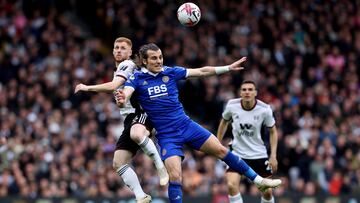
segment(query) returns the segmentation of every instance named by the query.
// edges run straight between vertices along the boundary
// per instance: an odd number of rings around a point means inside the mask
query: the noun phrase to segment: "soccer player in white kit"
[[[221,142],[230,122],[232,125],[232,133],[234,137],[230,146],[231,151],[239,156],[262,177],[271,177],[273,172],[276,172],[278,164],[276,156],[278,137],[272,110],[269,105],[257,99],[256,100],[257,92],[255,82],[247,80],[243,82],[240,87],[240,98],[229,100],[222,115],[222,119],[219,125],[217,133],[217,137]],[[239,183],[242,175],[228,168],[226,175],[229,192],[229,197],[230,203],[243,203],[241,195],[239,191]],[[264,189],[260,187],[259,188],[262,194],[261,203],[275,203],[271,188]],[[270,156],[268,156],[266,147],[262,139],[261,130],[262,126],[269,128],[270,136]]]
[[[169,176],[153,141],[149,139],[150,133],[153,128],[152,124],[147,117],[146,113],[141,109],[137,101],[128,101],[124,107],[119,109],[121,114],[125,119],[124,122],[124,129],[116,144],[116,148],[113,161],[113,168],[126,184],[135,194],[137,203],[146,203],[151,202],[151,196],[145,194],[140,184],[137,176],[134,170],[130,166],[131,159],[137,152],[140,147],[154,162],[160,178],[160,185],[166,185],[169,180]],[[132,51],[132,43],[130,39],[124,37],[120,37],[115,40],[114,45],[113,53],[117,68],[114,73],[114,77],[112,81],[106,83],[95,85],[90,85],[78,84],[75,89],[75,93],[82,91],[107,92],[114,91],[119,88],[123,88],[125,82],[137,69],[135,64],[130,58]]]

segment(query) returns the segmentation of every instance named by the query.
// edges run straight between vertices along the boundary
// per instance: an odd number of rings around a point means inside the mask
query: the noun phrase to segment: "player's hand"
[[[78,84],[75,88],[74,94],[75,92],[75,94],[80,91],[88,91],[88,89],[86,85],[82,84]]]
[[[278,166],[278,162],[275,156],[270,156],[269,160],[269,164],[271,168],[273,173],[275,173],[277,170]]]
[[[116,90],[115,92],[114,90],[114,95],[117,106],[122,107],[125,103],[125,95],[123,91],[121,90]]]
[[[248,59],[246,57],[242,57],[242,58],[236,61],[230,65],[229,66],[229,70],[234,71],[239,71],[245,68],[241,66],[243,65],[242,64]]]

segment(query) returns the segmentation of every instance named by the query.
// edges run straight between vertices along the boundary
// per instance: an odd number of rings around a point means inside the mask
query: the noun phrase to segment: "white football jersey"
[[[135,64],[132,60],[124,60],[118,65],[117,69],[114,73],[113,79],[116,77],[122,77],[126,80],[132,75],[137,68]],[[123,108],[120,108],[120,112],[123,117],[126,117],[128,114],[136,112],[135,111],[135,109],[131,104],[129,99]],[[124,85],[122,85],[122,86],[117,89],[123,89],[124,87]]]
[[[268,157],[266,148],[264,143],[261,137],[261,126],[272,127],[275,125],[275,121],[272,110],[269,105],[259,100],[256,100],[256,104],[253,109],[249,110],[244,110],[241,104],[241,98],[229,100],[222,115],[223,118],[228,121],[232,121],[232,131],[234,138],[232,144],[233,152],[237,154],[242,158],[247,159],[255,159],[266,158]]]

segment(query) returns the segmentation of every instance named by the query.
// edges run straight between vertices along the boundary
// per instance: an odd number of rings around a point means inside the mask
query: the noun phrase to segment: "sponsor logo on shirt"
[[[148,94],[150,98],[151,99],[163,96],[167,96],[168,95],[167,90],[167,86],[165,84],[161,84],[161,85],[154,86],[147,88],[148,92]]]

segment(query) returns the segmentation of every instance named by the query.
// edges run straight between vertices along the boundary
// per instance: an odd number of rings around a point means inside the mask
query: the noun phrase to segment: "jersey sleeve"
[[[227,121],[233,120],[232,119],[232,112],[230,111],[229,102],[228,102],[222,114],[223,119]]]
[[[275,120],[274,118],[272,109],[271,109],[269,105],[268,108],[267,108],[265,117],[264,122],[267,128],[268,127],[273,127],[275,124]]]
[[[133,73],[130,77],[129,75],[129,79],[125,82],[125,87],[129,87],[134,89],[135,91],[136,87],[137,82],[136,84],[136,78],[134,74]]]
[[[177,81],[178,80],[186,79],[186,77],[188,73],[187,74],[187,69],[183,67],[178,66],[174,66],[172,69],[173,75],[174,73],[174,77]]]
[[[135,63],[133,61],[129,60],[125,60],[119,64],[116,71],[115,72],[114,77],[122,77],[126,80],[132,75],[134,70],[136,67]]]

